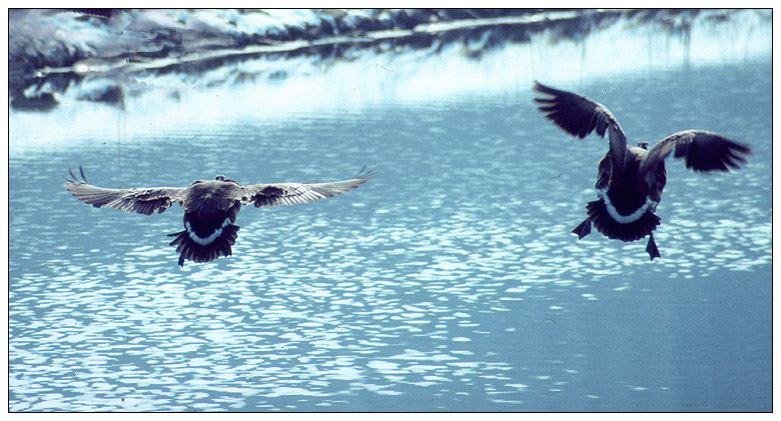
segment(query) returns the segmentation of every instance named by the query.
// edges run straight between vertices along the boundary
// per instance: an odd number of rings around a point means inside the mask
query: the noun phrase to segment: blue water
[[[644,242],[622,243],[594,234],[580,241],[569,231],[583,220],[606,142],[598,138],[572,139],[545,120],[531,104],[531,82],[522,75],[499,88],[488,77],[456,95],[431,94],[429,101],[397,88],[410,79],[429,87],[440,83],[397,64],[398,83],[370,87],[372,80],[346,79],[332,90],[303,79],[269,87],[266,82],[154,102],[139,95],[122,111],[99,104],[69,104],[54,113],[11,113],[9,175],[9,405],[10,411],[772,411],[771,58],[769,54],[716,64],[676,66],[597,77],[583,70],[555,83],[602,102],[617,116],[631,143],[657,140],[680,129],[704,128],[752,145],[755,151],[744,168],[731,174],[694,174],[678,161],[668,161],[668,184],[657,212],[663,221],[655,236],[663,258],[649,262]],[[241,229],[232,257],[179,268],[167,234],[181,230],[182,210],[176,205],[161,215],[147,216],[85,206],[66,192],[59,176],[82,164],[89,182],[103,187],[183,185],[221,173],[244,184],[285,181],[324,181],[349,178],[366,164],[380,174],[351,193],[320,202],[268,209],[245,208],[236,220]],[[265,96],[304,84],[312,96]],[[483,58],[491,73],[502,66]],[[544,83],[548,73],[532,75]],[[504,61],[507,72],[518,64]]]

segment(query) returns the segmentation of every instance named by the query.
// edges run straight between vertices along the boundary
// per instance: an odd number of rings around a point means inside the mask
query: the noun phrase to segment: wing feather
[[[548,98],[534,98],[535,103],[540,104],[539,109],[556,125],[568,133],[579,138],[584,138],[595,130],[602,138],[608,132],[610,143],[610,155],[616,169],[623,167],[626,150],[626,136],[612,113],[603,105],[583,96],[574,93],[556,89],[543,85],[535,81],[534,89],[538,92],[548,96]]]
[[[731,169],[738,169],[745,160],[745,156],[751,153],[750,146],[738,143],[718,134],[701,130],[686,130],[671,135],[655,144],[648,152],[640,167],[641,173],[647,173],[672,154],[675,158],[684,159],[686,167],[698,172],[719,171],[727,172]]]
[[[148,215],[163,212],[175,202],[180,202],[178,195],[182,188],[167,187],[153,188],[137,188],[115,189],[97,187],[87,183],[83,170],[80,165],[81,180],[70,171],[71,178],[65,177],[66,182],[63,186],[79,200],[99,208],[105,207]]]
[[[252,203],[256,207],[271,207],[283,205],[290,205],[309,202],[313,202],[317,200],[330,198],[354,189],[375,176],[377,172],[371,171],[365,171],[365,166],[355,177],[347,180],[325,183],[291,183],[257,184],[246,186],[241,199],[245,205]]]

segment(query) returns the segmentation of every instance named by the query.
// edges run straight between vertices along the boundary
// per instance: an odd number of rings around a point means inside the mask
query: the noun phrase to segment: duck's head
[[[235,183],[238,184],[237,182],[222,175],[217,175],[215,178],[215,180],[219,181]]]
[[[648,150],[648,142],[638,142],[637,146],[642,149],[647,150]]]

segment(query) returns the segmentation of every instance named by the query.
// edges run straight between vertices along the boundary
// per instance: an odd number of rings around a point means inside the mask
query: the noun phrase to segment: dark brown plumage
[[[354,189],[375,176],[375,172],[362,170],[353,179],[326,183],[287,183],[242,185],[221,175],[214,180],[198,180],[185,187],[126,188],[122,189],[101,188],[88,184],[80,166],[81,180],[70,171],[71,178],[66,177],[65,187],[78,199],[99,208],[105,207],[149,215],[163,212],[174,203],[179,203],[185,211],[183,219],[185,230],[169,235],[176,237],[169,245],[175,245],[180,256],[178,265],[183,266],[185,259],[198,263],[211,261],[223,256],[231,255],[231,247],[235,242],[239,227],[233,224],[242,206],[251,204],[259,208],[310,202],[333,197]]]
[[[638,143],[637,147],[626,145],[626,136],[614,116],[605,106],[578,94],[552,88],[535,82],[534,89],[546,97],[533,99],[541,112],[556,125],[573,136],[584,138],[595,130],[600,136],[609,135],[609,149],[600,162],[596,186],[598,200],[587,203],[588,218],[572,231],[581,239],[590,233],[591,223],[603,234],[610,238],[625,241],[635,241],[649,235],[649,241],[646,249],[652,261],[655,257],[661,257],[652,234],[662,220],[654,214],[666,182],[666,170],[664,160],[669,156],[684,159],[686,167],[698,172],[725,171],[739,168],[751,150],[749,146],[738,143],[717,134],[701,130],[686,130],[671,135],[658,142],[649,150],[646,142]]]

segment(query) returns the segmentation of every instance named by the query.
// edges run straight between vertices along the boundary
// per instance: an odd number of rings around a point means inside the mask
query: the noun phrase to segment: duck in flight
[[[546,97],[534,99],[545,116],[556,125],[571,135],[584,138],[595,130],[602,138],[607,131],[609,135],[609,149],[599,163],[596,187],[598,200],[587,203],[587,218],[572,231],[581,239],[590,233],[592,222],[598,231],[609,238],[625,241],[636,241],[648,235],[649,239],[646,248],[651,260],[661,256],[653,237],[653,232],[661,222],[660,218],[654,214],[666,182],[665,158],[671,155],[684,160],[686,167],[697,172],[722,171],[727,172],[731,169],[737,169],[751,151],[750,147],[733,141],[715,133],[699,130],[686,130],[670,135],[648,149],[648,143],[640,142],[637,147],[627,145],[625,135],[613,114],[603,105],[578,94],[552,88],[535,82],[534,89]]]
[[[148,215],[163,212],[174,203],[179,203],[185,211],[183,221],[185,230],[168,235],[176,238],[168,245],[176,245],[180,255],[178,264],[183,267],[185,259],[198,263],[211,261],[223,256],[231,256],[231,247],[235,242],[239,228],[234,223],[242,205],[252,204],[258,208],[309,202],[330,198],[354,189],[376,175],[373,171],[366,172],[364,167],[354,178],[342,181],[323,183],[287,183],[242,185],[219,174],[215,180],[198,180],[185,187],[128,188],[119,189],[101,188],[87,183],[83,170],[79,167],[81,180],[70,171],[71,178],[66,177],[65,188],[78,199],[97,208],[105,207]]]

